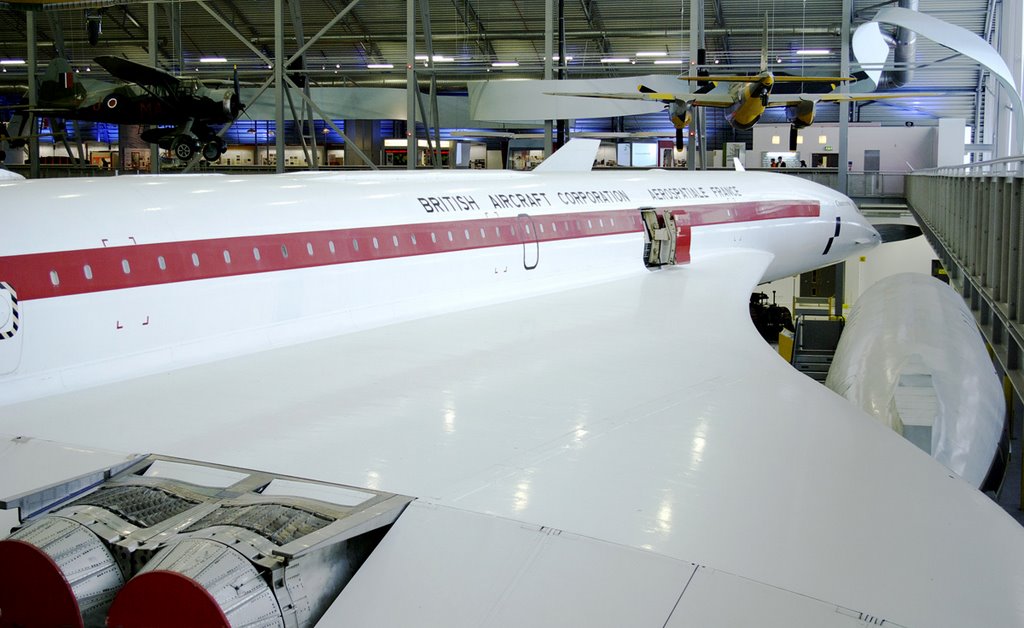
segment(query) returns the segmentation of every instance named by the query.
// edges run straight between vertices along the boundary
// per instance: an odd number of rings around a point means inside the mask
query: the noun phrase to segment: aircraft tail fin
[[[597,139],[573,138],[534,169],[534,172],[588,172],[592,169],[601,141]]]
[[[760,63],[760,71],[764,72],[768,70],[768,47],[769,43],[768,28],[768,14],[766,11],[764,23]]]
[[[63,101],[74,97],[76,90],[75,74],[68,61],[58,57],[49,62],[39,84],[39,105],[44,106],[51,103]]]

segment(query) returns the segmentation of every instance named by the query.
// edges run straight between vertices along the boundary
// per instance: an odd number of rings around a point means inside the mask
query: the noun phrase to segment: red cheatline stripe
[[[0,257],[0,279],[16,289],[19,301],[231,276],[505,246],[631,233],[643,229],[638,210],[616,210],[611,211],[468,220],[434,223],[396,225],[147,244],[53,252]],[[781,218],[818,216],[818,203],[783,201],[738,203],[670,208],[676,213],[685,212],[692,226]]]

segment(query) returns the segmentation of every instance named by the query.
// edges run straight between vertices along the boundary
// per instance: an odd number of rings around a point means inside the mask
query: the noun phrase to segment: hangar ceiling
[[[841,3],[835,0],[704,0],[707,60],[715,72],[750,73],[758,68],[765,15],[768,21],[770,62],[774,72],[835,75],[839,68]],[[649,0],[642,3],[613,0],[564,0],[568,79],[680,72],[689,61],[689,0]],[[467,80],[542,77],[544,64],[544,0],[429,0],[434,54],[440,58],[433,66],[441,90],[463,91]],[[212,0],[205,2],[179,0],[157,3],[158,59],[164,69],[206,78],[230,78],[232,65],[237,65],[243,80],[258,82],[268,75],[267,66],[251,48],[232,34],[222,22],[229,24],[256,49],[270,56],[274,39],[273,0]],[[26,6],[43,5],[37,23],[40,65],[55,57],[62,36],[67,57],[78,71],[102,72],[90,59],[101,54],[112,54],[147,63],[147,3],[134,1],[83,1],[32,3],[21,0],[0,3],[0,59],[26,58]],[[361,1],[306,52],[306,71],[311,85],[405,86],[405,1]],[[973,126],[982,108],[985,86],[975,63],[923,38],[918,39],[913,79],[904,89],[947,93],[941,98],[862,105],[855,110],[855,119],[895,124],[909,118],[963,117]],[[994,0],[920,0],[919,10],[990,39],[995,26],[992,14]],[[304,37],[309,39],[349,5],[344,0],[301,0],[294,3]],[[881,7],[893,4],[866,0],[854,0],[853,27],[869,19]],[[10,90],[26,83],[25,67],[3,65],[0,86]],[[286,55],[300,47],[286,8]],[[87,39],[87,21],[99,18],[103,29],[95,47]],[[823,108],[818,120],[835,119],[838,107]],[[829,50],[822,56],[798,55],[797,50]],[[426,53],[420,23],[417,53]],[[224,57],[225,63],[201,63],[203,57]],[[517,62],[519,67],[493,67],[496,62]]]

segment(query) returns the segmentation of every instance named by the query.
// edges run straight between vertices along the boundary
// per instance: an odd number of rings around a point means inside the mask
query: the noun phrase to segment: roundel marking
[[[0,341],[11,338],[18,330],[20,324],[18,302],[16,292],[8,283],[0,281]]]
[[[108,98],[106,102],[107,107],[111,109],[112,109],[116,108],[118,104],[118,100],[117,98],[112,96],[113,97]]]

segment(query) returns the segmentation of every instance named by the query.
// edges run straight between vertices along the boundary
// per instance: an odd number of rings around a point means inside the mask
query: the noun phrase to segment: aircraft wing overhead
[[[322,625],[521,625],[656,626],[763,625],[863,626],[1020,625],[1024,531],[987,498],[832,392],[793,370],[761,340],[748,319],[748,296],[773,258],[767,252],[735,250],[691,264],[497,305],[423,319],[4,407],[0,431],[122,452],[155,452],[394,492],[416,498],[328,611]],[[14,470],[0,457],[0,478]]]
[[[171,74],[161,69],[127,60],[119,57],[105,55],[94,58],[96,62],[113,76],[122,80],[144,86],[161,88],[168,93],[173,93],[181,81]]]

